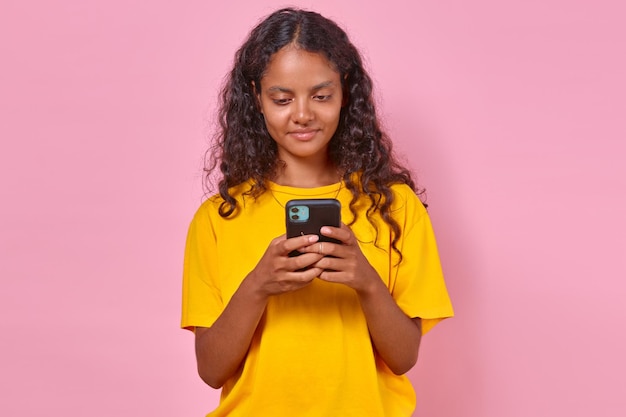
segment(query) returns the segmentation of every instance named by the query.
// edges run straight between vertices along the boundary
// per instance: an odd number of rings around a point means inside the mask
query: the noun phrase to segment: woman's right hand
[[[210,328],[196,327],[196,352],[199,374],[210,387],[219,388],[237,372],[248,351],[252,338],[265,309],[270,296],[296,290],[304,287],[323,272],[319,267],[306,268],[319,261],[324,255],[316,253],[305,253],[291,258],[288,253],[299,250],[318,241],[318,235],[306,235],[288,239],[283,235],[272,240],[263,256],[239,287],[220,316]]]
[[[284,234],[272,240],[263,256],[245,280],[255,288],[257,293],[263,298],[297,290],[304,287],[322,273],[322,269],[317,267],[306,268],[320,260],[324,255],[316,253],[304,253],[300,255],[291,257],[289,255],[292,251],[301,249],[318,241],[319,237],[315,235],[305,235],[287,239]]]

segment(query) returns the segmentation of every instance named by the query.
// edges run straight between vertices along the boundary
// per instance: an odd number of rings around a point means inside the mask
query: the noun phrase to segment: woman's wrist
[[[384,284],[382,280],[376,271],[372,268],[366,280],[366,283],[363,287],[356,289],[357,294],[362,301],[365,301],[372,298],[377,298],[377,295],[383,292],[388,293],[388,288]]]
[[[244,298],[249,302],[261,304],[265,305],[270,295],[263,291],[262,292],[262,288],[258,283],[258,278],[257,271],[253,270],[245,277],[237,291]]]

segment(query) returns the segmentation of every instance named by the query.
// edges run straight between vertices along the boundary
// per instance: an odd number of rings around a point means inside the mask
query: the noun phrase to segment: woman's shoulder
[[[399,184],[392,184],[390,188],[393,194],[394,198],[391,208],[392,212],[404,210],[416,211],[420,213],[426,212],[425,206],[416,193],[409,185],[403,183]]]
[[[225,203],[225,199],[218,193],[214,193],[207,198],[200,206],[196,212],[211,216],[215,214],[218,214],[220,206]],[[241,203],[251,189],[252,184],[248,181],[229,188],[228,193],[240,203]]]

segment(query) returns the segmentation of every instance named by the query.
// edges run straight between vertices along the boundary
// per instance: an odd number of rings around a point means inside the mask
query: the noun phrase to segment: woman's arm
[[[195,346],[198,372],[203,381],[214,388],[220,388],[228,378],[236,372],[246,354],[256,328],[263,314],[267,300],[256,294],[248,283],[247,277],[233,296],[220,316],[210,328],[199,327],[195,328]]]
[[[417,318],[410,318],[401,310],[391,295],[376,271],[367,260],[361,251],[355,236],[349,227],[344,224],[339,228],[325,227],[320,231],[323,235],[340,240],[344,244],[335,244],[324,242],[316,243],[302,250],[309,253],[319,253],[333,256],[323,258],[313,266],[323,269],[320,278],[326,281],[342,283],[354,289],[358,295],[368,326],[373,345],[378,353],[392,371],[397,374],[404,374],[416,364],[421,338],[421,320]]]
[[[398,375],[408,372],[417,362],[419,348],[421,340],[421,318],[409,318],[398,306],[381,279],[376,274],[377,279],[370,289],[356,291],[365,315],[372,340],[376,350],[391,370]]]
[[[196,356],[199,375],[207,384],[214,388],[219,388],[237,371],[246,355],[256,329],[261,319],[270,296],[299,289],[307,285],[322,272],[319,268],[313,267],[303,271],[298,271],[322,259],[322,255],[312,253],[294,257],[287,256],[291,251],[300,249],[317,241],[318,237],[309,235],[288,239],[284,236],[274,239],[253,271],[251,271],[234,294],[222,313],[210,328],[197,327],[195,331]]]

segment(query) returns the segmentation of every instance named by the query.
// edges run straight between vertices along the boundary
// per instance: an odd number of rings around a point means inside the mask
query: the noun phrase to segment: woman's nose
[[[294,107],[294,112],[292,116],[294,122],[300,124],[305,124],[313,120],[314,115],[309,103],[308,104],[308,100],[297,100]]]

